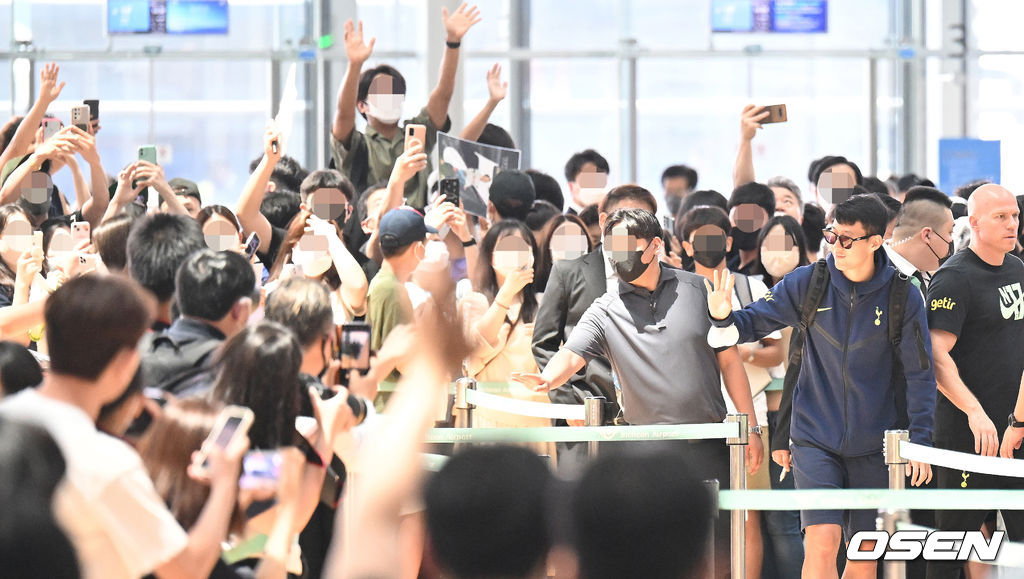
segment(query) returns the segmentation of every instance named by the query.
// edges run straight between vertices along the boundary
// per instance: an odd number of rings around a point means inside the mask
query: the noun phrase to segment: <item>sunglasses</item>
[[[874,235],[866,235],[855,238],[843,235],[838,235],[830,229],[823,229],[822,231],[825,242],[832,246],[838,242],[841,247],[848,250],[852,248],[854,242],[867,239],[868,239]]]

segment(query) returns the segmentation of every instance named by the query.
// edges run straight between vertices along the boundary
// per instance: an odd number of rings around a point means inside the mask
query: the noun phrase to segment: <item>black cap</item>
[[[517,170],[503,170],[494,177],[489,189],[490,200],[500,217],[521,220],[525,220],[536,198],[535,190],[532,179],[525,173]]]
[[[380,220],[378,230],[381,247],[390,250],[395,250],[425,239],[427,233],[437,233],[437,230],[426,225],[420,212],[408,206],[404,206],[388,211]]]
[[[202,205],[202,200],[197,184],[193,181],[182,178],[174,178],[167,182],[175,194],[189,196],[194,198]]]

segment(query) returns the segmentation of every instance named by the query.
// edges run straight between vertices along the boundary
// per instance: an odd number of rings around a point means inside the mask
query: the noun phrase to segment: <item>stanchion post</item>
[[[884,437],[884,457],[888,470],[890,490],[905,490],[905,466],[908,461],[901,454],[900,441],[909,441],[909,432],[905,430],[886,430]],[[898,522],[908,520],[906,509],[880,509],[876,527],[890,535],[896,531]],[[884,564],[884,576],[888,579],[906,579],[906,565],[904,561],[887,560]]]
[[[453,413],[454,424],[456,428],[471,428],[473,423],[472,416],[475,406],[468,401],[467,390],[476,390],[477,386],[476,380],[467,377],[463,377],[456,380],[456,390],[452,413]],[[461,446],[457,443],[455,446],[456,450]]]
[[[726,423],[736,423],[739,427],[739,436],[727,438],[726,442],[730,450],[730,489],[735,490],[746,490],[746,458],[745,454],[749,438],[749,423],[747,414],[729,414],[726,419]],[[745,532],[746,510],[732,510],[731,515],[731,576],[737,578],[746,577],[745,564]]]
[[[584,401],[585,418],[584,422],[586,426],[601,426],[603,421],[602,411],[604,403],[606,399],[602,396],[588,396]],[[588,444],[588,456],[590,460],[596,459],[598,452],[598,441],[590,441]]]
[[[716,479],[709,479],[701,481],[706,487],[712,507],[712,516],[709,521],[708,538],[706,553],[705,573],[698,575],[705,577],[716,577],[715,570],[716,549],[715,536],[715,526],[720,513],[719,506],[719,498],[720,482]]]

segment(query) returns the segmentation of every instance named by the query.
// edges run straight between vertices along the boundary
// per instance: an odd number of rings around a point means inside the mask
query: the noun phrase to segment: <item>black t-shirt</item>
[[[268,272],[272,268],[280,250],[282,244],[287,234],[287,229],[276,227],[271,224],[271,237],[270,244],[266,252],[257,252],[257,256]]]
[[[928,289],[927,309],[929,328],[947,331],[957,336],[957,341],[950,353],[964,383],[980,403],[997,428],[1001,428],[1015,404],[1024,366],[1024,262],[1007,253],[1001,266],[993,266],[985,262],[968,248],[954,255],[935,274]],[[953,443],[973,440],[966,415],[943,396],[939,396],[936,407],[935,442]]]

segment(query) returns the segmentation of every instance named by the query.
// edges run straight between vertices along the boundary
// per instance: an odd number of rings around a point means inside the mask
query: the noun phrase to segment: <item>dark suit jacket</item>
[[[606,283],[603,250],[599,247],[593,251],[575,260],[565,260],[554,263],[535,321],[532,348],[538,367],[542,370],[566,340],[589,306],[599,297],[605,293]],[[609,404],[604,408],[604,419],[607,424],[618,414],[618,406],[609,363],[605,358],[595,358],[590,362],[565,385],[550,391],[549,396],[553,403],[578,404],[589,394],[603,396]]]

